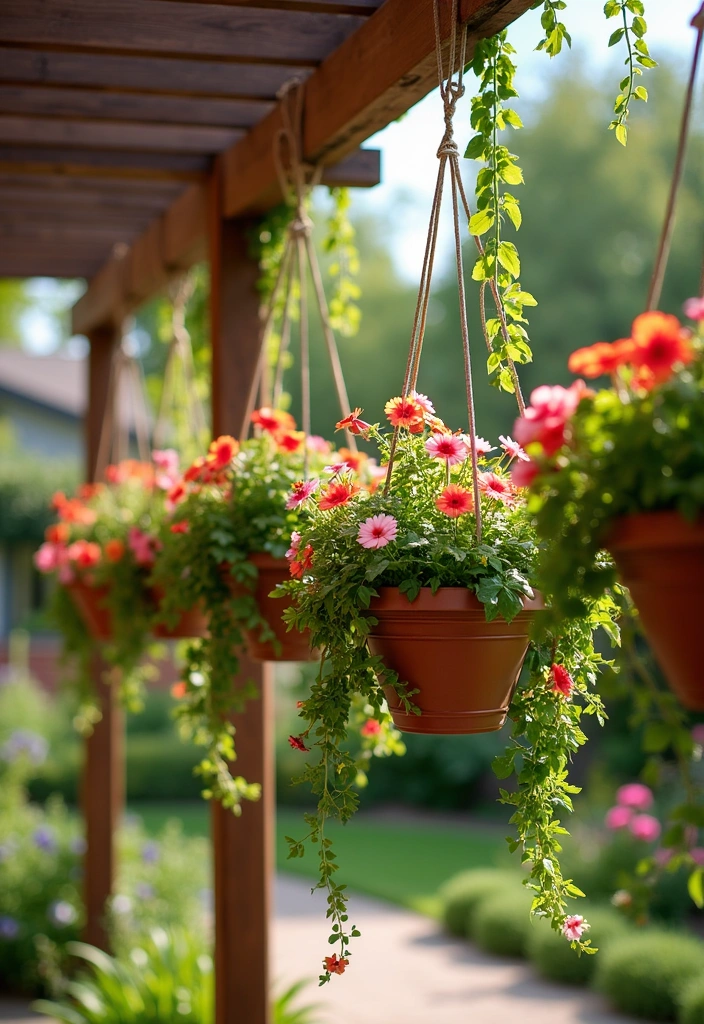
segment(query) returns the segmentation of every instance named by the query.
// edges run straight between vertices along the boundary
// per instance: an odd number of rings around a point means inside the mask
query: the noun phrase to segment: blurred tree
[[[20,346],[22,339],[21,321],[22,315],[30,307],[31,301],[27,293],[25,281],[17,279],[1,279],[0,284],[0,345],[7,345]]]

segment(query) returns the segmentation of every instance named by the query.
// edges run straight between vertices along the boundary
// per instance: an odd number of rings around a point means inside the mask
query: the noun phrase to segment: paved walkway
[[[468,1024],[505,1024],[514,1020],[524,1024],[629,1024],[627,1019],[610,1011],[600,996],[582,989],[541,982],[526,963],[491,957],[460,941],[441,935],[433,921],[370,898],[354,896],[351,901],[351,918],[363,933],[355,942],[353,961],[345,976],[335,977],[325,988],[317,988],[317,974],[326,953],[329,930],[324,918],[324,897],[320,892],[311,897],[308,884],[286,875],[277,881],[274,945],[274,978],[276,991],[296,980],[312,979],[302,998],[321,1005],[319,1024]],[[0,1001],[1,1024],[36,1024],[38,1018],[22,1004]]]

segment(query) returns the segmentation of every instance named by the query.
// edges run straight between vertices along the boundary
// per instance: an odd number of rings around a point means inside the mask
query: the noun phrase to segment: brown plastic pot
[[[179,613],[179,617],[172,627],[162,623],[155,624],[152,628],[152,632],[155,638],[169,640],[199,638],[207,636],[208,632],[208,619],[202,607],[198,606]],[[153,588],[150,595],[157,607],[160,606],[164,593],[160,588]]]
[[[509,624],[500,618],[486,623],[484,607],[467,588],[441,588],[435,593],[424,587],[412,603],[395,588],[382,587],[370,606],[370,612],[378,621],[369,634],[370,649],[412,689],[420,690],[410,699],[421,711],[420,715],[404,711],[392,686],[384,686],[384,692],[394,724],[400,731],[427,734],[467,734],[497,731],[503,726],[528,648],[530,623],[536,611],[543,607],[540,597],[524,602],[524,610]]]
[[[278,646],[272,641],[261,641],[259,628],[244,631],[248,655],[255,661],[295,661],[299,662],[317,660],[318,654],[310,648],[310,631],[301,632],[288,629],[282,618],[283,612],[293,604],[290,598],[271,598],[269,595],[277,585],[290,579],[289,565],[286,559],[277,559],[266,552],[251,554],[249,560],[257,567],[258,575],[254,592],[247,590],[230,578],[233,592],[237,594],[252,594],[256,600],[260,613],[278,641]]]
[[[616,522],[605,540],[605,545],[612,554],[622,581],[629,591],[637,608],[648,640],[670,686],[684,706],[692,710],[704,711],[704,674],[699,643],[704,617],[704,518],[691,524],[674,511],[644,513],[622,518]]]
[[[77,578],[71,584],[67,584],[66,588],[75,604],[89,632],[95,639],[106,641],[113,639],[112,616],[110,609],[106,606],[106,601],[109,591],[109,587],[105,585],[99,586],[92,585],[81,579]]]

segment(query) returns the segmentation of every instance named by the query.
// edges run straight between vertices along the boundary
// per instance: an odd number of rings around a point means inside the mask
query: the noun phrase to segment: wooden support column
[[[212,813],[215,926],[215,1024],[270,1024],[269,936],[274,855],[273,675],[272,666],[242,658],[240,676],[232,681],[235,688],[252,679],[259,689],[259,699],[251,700],[243,713],[232,716],[236,729],[237,773],[262,785],[262,798],[256,803],[245,803],[239,818],[214,803]],[[259,267],[249,254],[250,221],[221,220],[220,167],[215,168],[210,206],[210,242],[213,429],[215,436],[224,433],[238,435],[259,350],[259,295],[256,288]]]
[[[106,950],[108,943],[105,922],[106,903],[112,891],[116,868],[115,836],[124,808],[123,714],[116,702],[114,689],[103,680],[106,665],[97,655],[92,666],[92,673],[102,717],[86,742],[82,787],[82,805],[85,822],[87,846],[84,863],[84,895],[86,910],[85,940]],[[88,368],[88,403],[85,425],[87,480],[95,478],[102,423],[111,417],[109,386],[110,368],[114,349],[121,337],[121,327],[116,323],[95,330],[88,335],[91,344]]]

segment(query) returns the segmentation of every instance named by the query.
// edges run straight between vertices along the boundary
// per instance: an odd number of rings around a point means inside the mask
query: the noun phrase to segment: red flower
[[[297,709],[301,709],[304,705],[304,702],[299,700],[299,701],[296,702],[296,707]]]
[[[322,511],[328,510],[345,504],[349,501],[351,497],[359,491],[359,486],[343,482],[331,482],[322,495],[318,503],[318,507]]]
[[[254,424],[259,426],[264,430],[270,433],[275,433],[282,430],[294,430],[296,426],[295,421],[291,415],[285,411],[272,409],[267,407],[263,407],[252,413],[251,419]]]
[[[171,686],[170,692],[172,697],[177,700],[181,700],[185,697],[187,690],[187,685],[185,681],[178,681]]]
[[[342,975],[349,963],[349,960],[343,957],[339,959],[336,953],[332,957],[325,957],[323,963],[325,968],[328,973]]]
[[[287,430],[281,430],[273,434],[274,440],[278,448],[282,451],[293,453],[300,449],[305,439],[305,435],[303,431]]]
[[[518,488],[526,488],[530,487],[539,472],[538,466],[531,460],[527,462],[518,460],[511,465],[510,473],[513,485]]]
[[[174,534],[187,534],[190,530],[190,526],[189,521],[182,521],[171,524],[170,528],[170,532]]]
[[[371,425],[359,418],[362,409],[357,407],[346,417],[336,423],[336,430],[346,429],[353,434],[359,435],[363,434],[370,429]]]
[[[290,735],[288,738],[288,742],[292,748],[303,752],[307,752],[310,748],[307,747],[304,742],[302,736],[296,736]]]
[[[523,416],[514,423],[514,434],[519,444],[525,447],[534,442],[540,443],[546,456],[553,456],[564,443],[566,423],[572,416],[583,398],[592,394],[581,379],[576,381],[567,390],[561,386],[542,385],[533,391],[530,399],[531,403]]]
[[[312,560],[314,551],[312,545],[308,544],[302,552],[297,552],[297,557],[290,562],[289,569],[291,576],[298,579],[302,578],[304,572],[312,566]]]
[[[479,475],[479,486],[481,491],[488,497],[496,499],[507,505],[512,504],[515,498],[514,490],[511,482],[493,473],[483,473]]]
[[[209,472],[209,467],[205,457],[199,456],[187,470],[185,471],[183,479],[187,482],[192,482],[200,480]]]
[[[397,427],[405,427],[412,433],[420,433],[424,428],[425,410],[419,401],[411,396],[394,398],[388,401],[385,406],[385,412],[392,426]]]
[[[435,503],[438,509],[446,515],[452,518],[457,518],[473,510],[474,504],[473,497],[471,492],[464,488],[454,484],[450,484],[443,491]]]
[[[571,354],[568,361],[568,368],[570,372],[590,378],[613,374],[617,368],[630,362],[633,354],[634,344],[631,339],[621,339],[612,343],[598,342],[591,346],[579,349]]]
[[[79,498],[84,501],[87,501],[98,495],[104,488],[104,484],[100,483],[85,483],[80,485],[77,492]]]
[[[558,693],[565,697],[570,697],[574,684],[573,679],[564,666],[555,663],[551,665],[550,674],[550,681],[553,692]]]
[[[232,437],[228,435],[222,435],[212,442],[209,447],[208,461],[215,470],[223,469],[229,466],[239,449],[239,443]]]
[[[112,563],[118,563],[122,558],[125,551],[125,545],[121,539],[113,538],[106,542],[104,546],[104,553],[107,560]]]
[[[167,494],[166,498],[168,506],[174,506],[186,499],[187,495],[187,490],[183,482],[180,482],[173,487]]]
[[[100,546],[96,543],[81,539],[74,542],[68,549],[68,553],[69,559],[81,568],[89,568],[94,566],[99,563],[101,556],[101,551]]]
[[[378,735],[381,731],[381,725],[378,720],[371,718],[365,722],[360,731],[362,736],[369,737]]]
[[[89,508],[77,499],[70,499],[64,501],[57,509],[59,517],[64,523],[71,523],[83,525],[92,525],[97,520],[97,515],[95,511]]]
[[[675,365],[689,363],[694,357],[689,338],[689,333],[674,316],[654,311],[639,315],[633,322],[632,335],[634,346],[632,361],[636,370],[645,369],[652,375],[654,383],[661,383],[669,379]]]
[[[70,535],[70,531],[68,523],[61,522],[48,526],[45,531],[45,540],[49,543],[58,545],[62,545],[68,542]]]
[[[368,455],[364,452],[354,452],[344,447],[339,449],[338,455],[343,463],[353,471],[359,473],[363,465],[368,461]]]

